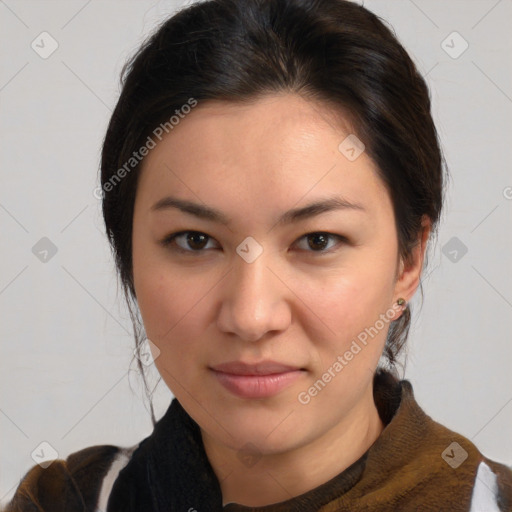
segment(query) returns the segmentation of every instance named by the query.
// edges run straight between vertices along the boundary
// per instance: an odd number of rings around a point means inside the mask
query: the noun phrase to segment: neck
[[[311,443],[279,453],[263,455],[256,465],[249,468],[240,461],[235,450],[218,443],[202,430],[202,437],[206,453],[220,484],[224,505],[232,502],[253,507],[263,506],[287,500],[313,489],[333,478],[359,459],[370,447],[380,435],[384,427],[373,401],[373,393],[370,386],[370,392],[366,394],[365,403],[351,414]],[[367,406],[369,398],[371,404]]]

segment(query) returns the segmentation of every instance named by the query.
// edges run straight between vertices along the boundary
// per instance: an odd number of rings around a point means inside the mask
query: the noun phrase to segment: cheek
[[[316,371],[321,373],[337,360],[337,356],[347,354],[348,367],[343,372],[346,376],[357,374],[362,368],[375,366],[381,355],[391,321],[381,321],[379,316],[388,310],[393,289],[389,268],[382,268],[382,264],[370,266],[361,257],[361,263],[330,274],[320,281],[310,276],[303,279],[301,284],[300,299],[311,308],[307,313],[309,320],[305,322],[306,335],[315,347],[311,356],[316,362]],[[345,379],[337,379],[340,385]],[[306,314],[306,308],[302,311]]]
[[[169,385],[173,385],[173,374],[180,383],[178,376],[188,372],[187,368],[195,364],[204,357],[204,334],[208,317],[206,309],[208,305],[208,292],[214,292],[212,285],[206,275],[191,278],[190,273],[174,271],[167,263],[155,260],[147,262],[135,272],[135,257],[134,259],[134,277],[139,307],[147,336],[159,349],[160,353],[155,362],[157,368]]]
[[[188,360],[195,351],[193,344],[197,338],[191,330],[195,326],[187,326],[187,320],[192,316],[187,314],[187,305],[190,311],[189,290],[178,280],[171,282],[169,277],[157,271],[153,272],[147,267],[139,275],[137,286],[138,303],[147,336],[159,349],[159,353],[155,360],[155,366],[169,388],[175,393],[180,382],[184,384],[186,380],[185,376],[189,373],[190,364]]]
[[[200,307],[201,287],[197,288],[191,282],[184,279],[177,273],[163,272],[156,268],[146,267],[139,274],[136,284],[138,303],[144,323],[148,337],[163,341],[171,339],[176,331],[182,330],[192,316],[197,317],[197,311]]]
[[[376,319],[390,307],[389,299],[393,291],[392,282],[388,277],[389,272],[380,273],[372,270],[358,269],[353,269],[338,275],[331,275],[321,286],[316,279],[304,279],[301,284],[300,295],[305,304],[311,305],[312,313],[316,314],[324,323],[326,328],[330,328],[331,334],[344,337],[349,334],[355,334],[351,331],[366,327],[369,322],[374,323]]]

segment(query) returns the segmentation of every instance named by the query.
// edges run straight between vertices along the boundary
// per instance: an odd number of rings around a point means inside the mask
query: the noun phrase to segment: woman
[[[367,9],[344,0],[214,0],[191,5],[164,22],[124,70],[122,91],[103,144],[101,182],[104,219],[134,323],[138,350],[146,337],[157,368],[175,398],[148,438],[130,448],[108,445],[87,447],[45,468],[34,466],[21,482],[7,510],[208,511],[225,510],[470,511],[512,510],[512,470],[483,456],[470,440],[433,421],[416,403],[410,382],[399,379],[395,365],[407,338],[411,315],[408,305],[420,282],[428,241],[437,228],[443,203],[444,163],[432,117],[426,84],[391,31]],[[145,334],[135,324],[140,311]]]

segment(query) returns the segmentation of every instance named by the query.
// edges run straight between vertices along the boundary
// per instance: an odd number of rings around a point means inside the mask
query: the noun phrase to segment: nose
[[[251,264],[239,257],[234,260],[233,267],[223,280],[223,290],[217,324],[220,330],[226,333],[231,333],[246,341],[254,342],[259,340],[269,333],[283,331],[290,325],[291,319],[290,306],[287,299],[291,293],[282,281],[277,276],[278,272],[271,269],[264,252]]]

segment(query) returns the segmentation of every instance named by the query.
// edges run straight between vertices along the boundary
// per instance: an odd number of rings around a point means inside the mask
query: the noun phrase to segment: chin
[[[227,439],[234,448],[238,448],[248,444],[256,446],[260,452],[267,454],[282,452],[300,444],[304,435],[303,431],[298,429],[297,421],[291,419],[295,416],[287,411],[278,415],[270,415],[262,413],[260,417],[256,417],[257,413],[251,414],[244,417],[231,416],[232,420],[223,424],[227,431],[233,434],[233,437]],[[292,421],[286,421],[287,416]]]

